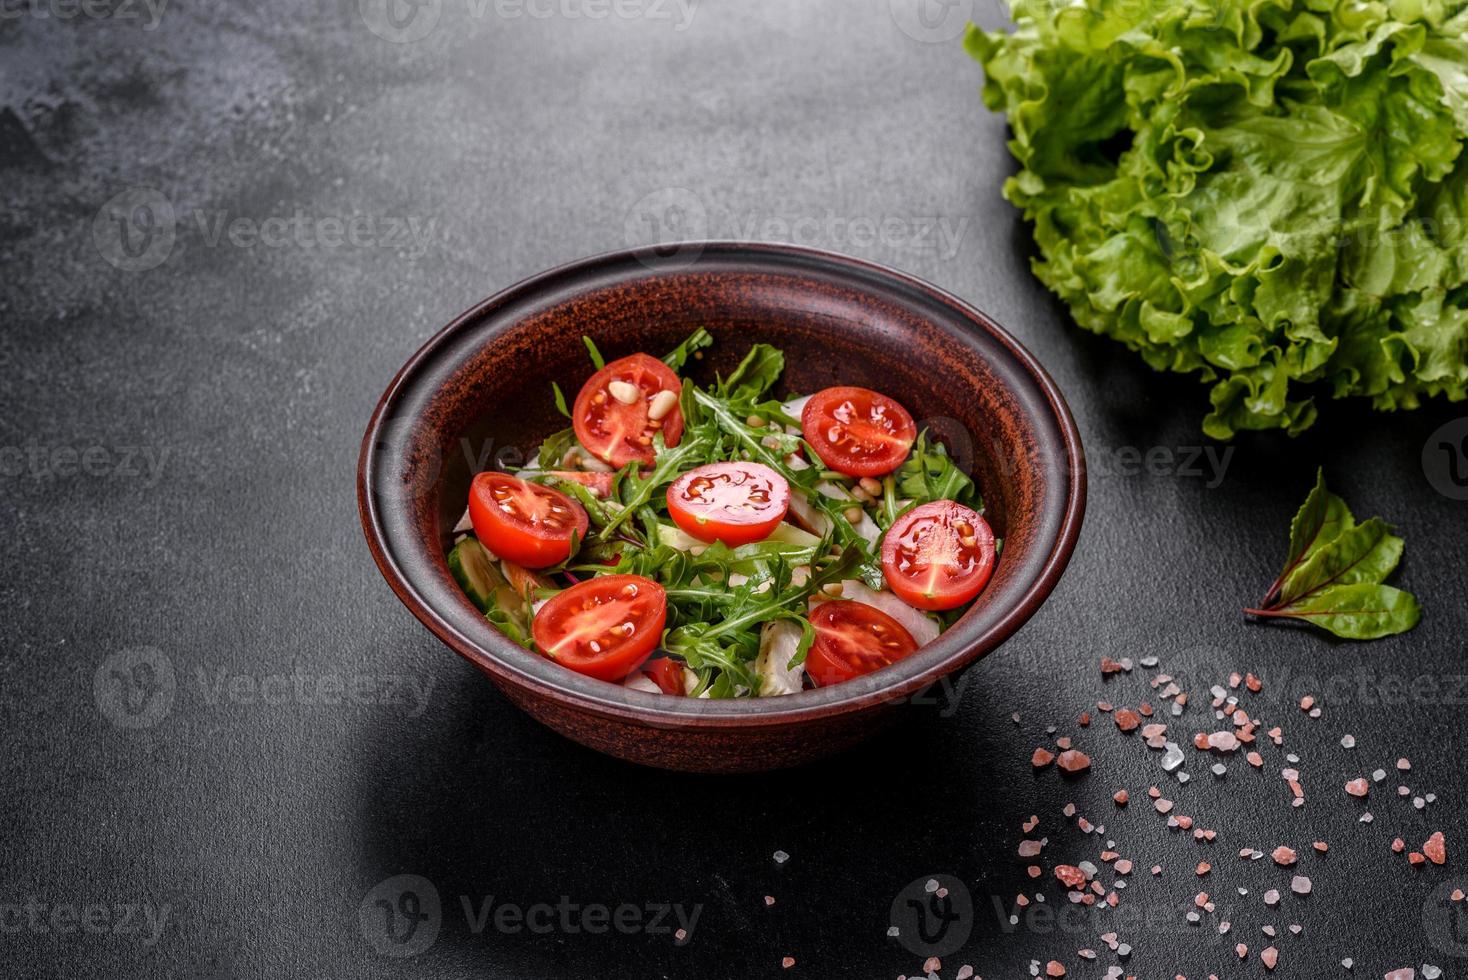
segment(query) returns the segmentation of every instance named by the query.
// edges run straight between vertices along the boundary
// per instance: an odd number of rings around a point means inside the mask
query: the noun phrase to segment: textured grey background
[[[115,0],[96,8],[35,0],[0,19],[0,438],[3,503],[0,688],[0,972],[16,977],[885,977],[917,973],[923,958],[887,936],[891,903],[912,882],[952,874],[972,893],[967,947],[944,959],[943,977],[970,961],[984,977],[1027,976],[1032,957],[1098,978],[1113,959],[1097,938],[1111,920],[1008,926],[994,906],[1031,887],[1015,854],[1021,820],[1040,814],[1050,862],[1093,860],[1105,841],[1066,828],[1060,807],[1074,800],[1138,866],[1121,938],[1136,947],[1128,969],[1145,976],[1257,975],[1232,954],[1235,938],[1262,949],[1261,924],[1279,925],[1282,976],[1334,976],[1348,954],[1362,977],[1426,960],[1462,974],[1468,923],[1435,903],[1457,868],[1410,871],[1387,841],[1463,834],[1464,507],[1429,482],[1420,461],[1429,434],[1468,411],[1443,405],[1390,418],[1335,404],[1305,439],[1240,438],[1219,480],[1188,473],[1205,397],[1191,380],[1156,377],[1110,343],[1080,334],[1028,274],[1029,236],[998,190],[1009,169],[1003,123],[979,105],[980,72],[953,40],[965,13],[998,24],[997,3],[933,4],[925,22],[905,0],[731,2],[431,0],[395,11],[418,40],[399,42],[381,0],[266,5]],[[380,580],[361,539],[352,490],[358,439],[377,396],[406,356],[458,311],[525,276],[580,256],[678,235],[789,240],[846,251],[925,277],[986,309],[1037,353],[1069,396],[1092,460],[1091,504],[1079,550],[1055,596],[1020,635],[971,673],[953,711],[915,710],[909,725],[869,748],[801,772],[735,779],[671,776],[603,759],[535,726],[421,629]],[[1291,514],[1320,462],[1358,512],[1394,519],[1409,541],[1402,577],[1429,610],[1414,634],[1364,646],[1244,623],[1238,611],[1272,579]],[[1073,784],[1031,773],[1027,758],[1052,723],[1066,731],[1099,696],[1130,705],[1148,696],[1143,670],[1101,685],[1100,655],[1159,658],[1194,697],[1179,737],[1209,726],[1207,689],[1234,668],[1257,670],[1269,685],[1250,712],[1285,726],[1310,798],[1292,811],[1272,747],[1262,773],[1235,762],[1218,782],[1192,757],[1185,787],[1104,720],[1079,736],[1096,770]],[[459,901],[529,904],[699,905],[693,936],[472,931]],[[381,954],[371,889],[400,873],[428,879],[443,903],[437,940],[414,959]],[[1271,913],[1258,896],[1289,876],[1236,858],[1237,848],[1332,841],[1329,858],[1306,857],[1316,893]],[[159,939],[57,931],[53,906],[107,906],[94,922],[119,924],[130,903],[169,909]],[[1413,791],[1438,795],[1423,814],[1379,786],[1363,826],[1340,783],[1407,754]],[[1153,782],[1220,837],[1210,851],[1166,829],[1142,797]],[[1186,925],[1180,906],[1209,889],[1236,934]],[[1290,700],[1330,690],[1322,719],[1305,719]],[[427,693],[423,711],[384,693],[389,681]],[[318,680],[356,692],[320,704]],[[1206,855],[1218,868],[1200,887],[1191,866]],[[1154,470],[1130,466],[1131,451],[1156,453]],[[1109,795],[1125,785],[1135,802],[1116,813]],[[120,251],[116,215],[134,223]]]

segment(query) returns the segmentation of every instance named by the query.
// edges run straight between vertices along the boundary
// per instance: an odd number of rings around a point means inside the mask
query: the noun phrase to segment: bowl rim
[[[907,699],[974,662],[1001,645],[1032,617],[1057,585],[1076,546],[1086,509],[1087,485],[1084,451],[1076,423],[1058,386],[1034,356],[987,314],[947,291],[914,276],[868,260],[826,250],[787,244],[708,240],[614,250],[571,261],[517,281],[471,307],[431,336],[398,370],[376,404],[360,446],[356,477],[359,518],[373,559],[392,590],[420,622],[442,642],[503,685],[530,689],[534,694],[600,716],[658,728],[733,729],[817,721]],[[654,276],[661,270],[685,273],[707,255],[811,262],[844,279],[877,278],[947,307],[996,342],[1027,372],[1049,408],[1066,456],[1064,508],[1051,550],[1019,600],[983,632],[916,674],[904,677],[896,668],[859,678],[835,688],[767,699],[674,699],[597,681],[567,670],[564,684],[527,674],[441,617],[389,551],[379,497],[372,489],[382,422],[414,371],[464,328],[561,280],[636,261]]]

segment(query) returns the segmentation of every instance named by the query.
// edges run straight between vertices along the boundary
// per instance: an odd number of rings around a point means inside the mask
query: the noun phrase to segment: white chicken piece
[[[791,489],[790,511],[801,526],[820,536],[824,536],[830,529],[831,521],[827,515],[813,504],[803,491]],[[875,548],[880,540],[882,532],[864,508],[859,520],[852,525],[857,534]],[[816,490],[828,498],[856,503],[851,493],[839,485],[829,481],[822,481],[816,485]]]
[[[630,675],[621,683],[626,688],[652,694],[659,694],[663,693],[656,683],[639,669]]]
[[[756,673],[760,683],[759,696],[777,696],[797,693],[803,689],[804,666],[788,667],[789,662],[796,654],[803,631],[800,626],[789,620],[778,620],[764,624],[761,631],[760,651],[756,660]]]

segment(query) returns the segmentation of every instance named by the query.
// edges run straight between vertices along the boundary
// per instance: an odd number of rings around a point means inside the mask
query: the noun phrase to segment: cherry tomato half
[[[816,605],[809,617],[817,633],[805,661],[806,671],[821,687],[844,682],[899,661],[915,651],[918,645],[911,635],[897,620],[873,606],[850,600],[829,600]]]
[[[684,667],[680,661],[667,657],[663,657],[648,662],[643,671],[659,688],[663,694],[681,696],[685,695],[684,676]]]
[[[916,427],[910,414],[897,402],[877,392],[858,387],[833,387],[817,392],[806,403],[801,416],[803,436],[823,463],[832,469],[853,476],[879,476],[892,472],[904,462],[916,437]]]
[[[682,383],[674,371],[662,362],[645,354],[638,353],[609,363],[590,378],[579,392],[572,411],[573,426],[578,442],[595,456],[618,468],[634,460],[648,465],[654,461],[653,438],[660,430],[668,447],[675,447],[681,439],[683,419],[675,398],[681,394]],[[670,408],[663,412],[668,399],[658,397],[665,391],[672,392],[674,400]],[[652,417],[655,412],[661,412],[660,418]]]
[[[561,491],[498,472],[486,472],[477,475],[472,482],[469,495],[469,513],[477,537],[493,554],[528,568],[540,568],[553,565],[569,557],[573,534],[578,540],[585,537],[589,522],[585,509]]]
[[[578,584],[550,598],[533,618],[532,632],[536,645],[550,658],[574,671],[613,682],[624,678],[644,662],[660,642],[666,619],[666,593],[660,584],[638,575],[604,575]]]
[[[781,523],[789,507],[790,493],[788,483],[778,472],[763,464],[748,462],[721,462],[698,467],[682,475],[669,486],[667,493],[669,512],[675,523],[688,534],[705,542],[720,541],[731,547],[763,540]]]
[[[986,520],[976,512],[953,501],[941,500],[921,505],[899,518],[886,533],[882,548],[882,563],[885,578],[892,591],[909,604],[927,610],[955,609],[973,598],[984,588],[992,573],[996,558],[994,535]]]

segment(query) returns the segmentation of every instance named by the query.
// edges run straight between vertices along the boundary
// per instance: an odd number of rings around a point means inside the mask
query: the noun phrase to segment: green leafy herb
[[[687,338],[664,357],[663,362],[675,371],[681,370],[689,358],[698,350],[709,347],[713,341],[711,334],[703,327],[699,327]]]
[[[1297,434],[1315,422],[1317,395],[1365,397],[1379,410],[1415,408],[1427,396],[1468,397],[1468,98],[1468,5],[1461,0],[1366,0],[1347,4],[1309,0],[1013,0],[1013,33],[968,28],[967,49],[984,66],[984,104],[1007,115],[1020,168],[1003,191],[1033,224],[1039,252],[1033,272],[1068,304],[1079,326],[1122,342],[1154,369],[1192,373],[1211,388],[1204,432],[1222,440],[1241,430],[1280,429]]]
[[[571,418],[571,413],[569,409],[564,395],[558,384],[553,381],[552,386],[556,408],[561,415],[567,418]]]
[[[1258,608],[1245,610],[1248,614],[1268,618],[1287,618],[1307,622],[1347,639],[1374,639],[1411,630],[1420,620],[1421,610],[1412,594],[1381,584],[1401,560],[1404,544],[1379,517],[1357,524],[1343,500],[1327,490],[1322,474],[1292,522],[1289,553],[1283,571]]]
[[[920,432],[908,460],[897,471],[896,492],[916,505],[923,504],[937,500],[953,500],[981,512],[983,508],[972,479],[960,470],[941,442],[929,442],[928,432]]]
[[[601,370],[605,365],[605,360],[591,336],[583,335],[582,340],[596,369]]]
[[[724,396],[732,401],[757,400],[773,387],[783,372],[785,364],[783,352],[767,344],[758,343],[753,345],[745,357],[732,373],[720,383],[719,390]]]
[[[562,465],[562,461],[568,452],[577,445],[573,428],[566,428],[550,436],[543,442],[537,455],[537,462],[540,469],[554,469]]]

